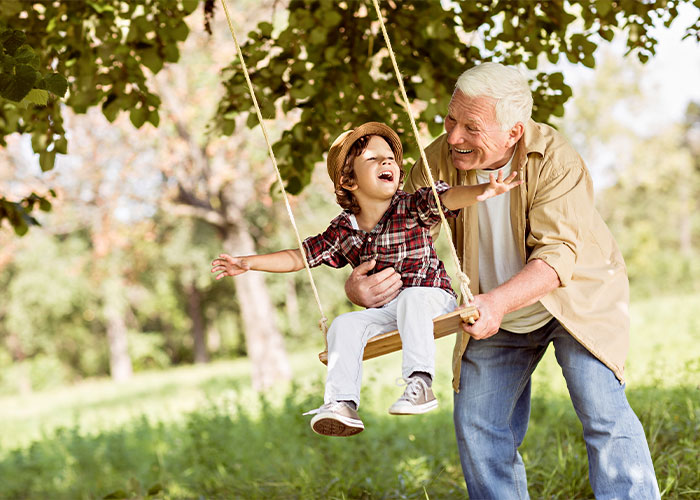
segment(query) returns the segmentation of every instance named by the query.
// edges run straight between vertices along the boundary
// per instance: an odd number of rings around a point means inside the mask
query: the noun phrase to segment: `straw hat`
[[[336,188],[339,187],[342,168],[345,162],[349,150],[354,142],[361,137],[369,135],[377,135],[386,139],[391,148],[394,153],[396,162],[401,168],[403,151],[400,140],[396,132],[388,126],[384,124],[376,122],[367,122],[354,129],[344,132],[339,136],[335,140],[331,146],[327,156],[327,165],[328,173]]]

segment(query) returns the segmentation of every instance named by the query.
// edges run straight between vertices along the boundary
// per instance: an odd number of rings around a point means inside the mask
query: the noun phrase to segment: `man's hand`
[[[345,289],[347,297],[354,303],[360,306],[367,307],[379,307],[384,305],[397,296],[402,284],[400,275],[392,268],[388,268],[384,269],[378,273],[368,276],[368,273],[376,266],[376,260],[373,259],[362,263],[353,269],[345,284]]]
[[[488,294],[482,294],[474,296],[474,303],[479,313],[479,317],[473,325],[462,323],[463,330],[473,338],[477,340],[488,338],[496,334],[499,330],[505,312],[494,298]]]

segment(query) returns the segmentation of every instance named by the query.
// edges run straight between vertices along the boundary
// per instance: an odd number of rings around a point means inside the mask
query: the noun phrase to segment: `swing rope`
[[[410,110],[410,106],[403,82],[385,26],[378,2],[378,0],[372,0],[380,23],[381,29],[393,66],[404,102],[404,106],[410,120],[415,138],[419,149],[424,168],[431,186],[432,192],[436,202],[441,219],[441,226],[445,230],[448,237],[452,258],[457,270],[455,273],[460,283],[460,290],[463,298],[467,297],[467,304],[471,304],[474,298],[469,288],[470,280],[466,273],[463,272],[461,263],[452,239],[452,233],[442,209],[442,205],[435,184],[434,179],[427,160],[424,149],[421,144],[419,137],[418,130],[413,116]]]
[[[277,179],[280,186],[288,215],[295,233],[299,248],[321,316],[319,326],[324,335],[324,340],[327,348],[327,342],[328,320],[324,313],[317,288],[315,284],[302,242],[287,195],[284,184],[267,132],[258,102],[254,91],[240,46],[238,42],[228,9],[227,4],[225,0],[221,0],[230,30],[249,90],[264,137],[267,144],[269,154],[276,172]]]

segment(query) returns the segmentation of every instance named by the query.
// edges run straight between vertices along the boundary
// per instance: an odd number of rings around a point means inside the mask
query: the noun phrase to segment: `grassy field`
[[[385,411],[402,390],[393,383],[399,373],[400,355],[394,354],[366,362],[361,413],[367,430],[352,439],[329,439],[314,435],[302,413],[321,404],[324,369],[313,351],[291,353],[296,381],[259,395],[250,390],[249,366],[245,360],[138,374],[129,383],[115,384],[108,380],[92,380],[70,387],[25,396],[0,398],[0,498],[104,498],[112,494],[116,498],[397,498],[465,498],[451,418],[452,399],[449,368],[452,340],[438,341],[438,371],[435,386],[441,409],[423,416],[402,418],[388,415]],[[633,339],[628,365],[628,398],[645,426],[664,498],[700,498],[700,320],[692,313],[700,308],[700,296],[664,298],[633,305]],[[552,352],[548,352],[533,378],[533,405],[530,429],[521,450],[527,465],[530,493],[533,498],[593,498],[587,480],[587,461],[580,427],[567,396],[565,386]],[[670,312],[659,318],[658,310]]]

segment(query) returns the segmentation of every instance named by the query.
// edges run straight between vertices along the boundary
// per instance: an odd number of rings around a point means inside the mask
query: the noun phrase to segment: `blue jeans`
[[[575,340],[554,318],[546,325],[528,334],[517,334],[502,330],[488,339],[470,340],[461,362],[460,392],[454,395],[454,420],[461,463],[470,499],[529,499],[525,470],[518,448],[524,439],[530,414],[531,375],[550,343],[554,344],[556,359],[562,370],[574,408],[582,424],[589,462],[589,480],[597,499],[656,499],[660,497],[649,450],[642,426],[627,401],[624,388],[610,370]]]

